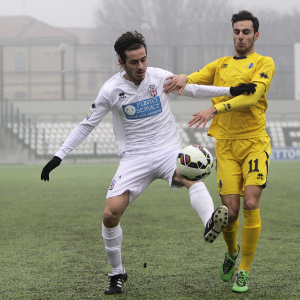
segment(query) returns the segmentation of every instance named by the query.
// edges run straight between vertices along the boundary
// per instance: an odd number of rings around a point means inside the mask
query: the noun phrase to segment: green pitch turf
[[[50,174],[50,182],[42,182],[40,178],[41,166],[0,165],[0,299],[163,299],[299,299],[300,294],[299,277],[299,179],[300,162],[272,162],[267,187],[263,193],[261,204],[262,230],[259,242],[250,273],[250,291],[243,295],[234,294],[231,290],[233,281],[224,284],[219,277],[219,267],[226,249],[221,236],[212,244],[206,244],[203,240],[203,226],[195,211],[190,206],[186,189],[171,190],[165,181],[156,181],[127,209],[122,218],[123,240],[122,250],[123,262],[129,277],[122,295],[104,297],[103,291],[108,282],[105,274],[110,272],[101,235],[101,222],[107,188],[118,164],[70,164],[64,163]],[[215,170],[205,181],[217,207],[220,203],[215,183]],[[238,240],[241,241],[241,227]],[[241,225],[244,217],[240,214]]]

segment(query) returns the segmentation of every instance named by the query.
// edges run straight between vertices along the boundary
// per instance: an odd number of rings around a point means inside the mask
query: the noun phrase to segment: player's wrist
[[[227,102],[220,102],[222,103],[218,103],[213,106],[215,108],[216,112],[215,114],[219,114],[224,113],[227,111],[228,111],[228,107],[226,103]]]
[[[212,106],[211,109],[211,111],[213,115],[217,114],[217,108],[214,106]]]
[[[185,84],[189,83],[188,82],[188,76],[184,74],[180,74],[180,76]]]

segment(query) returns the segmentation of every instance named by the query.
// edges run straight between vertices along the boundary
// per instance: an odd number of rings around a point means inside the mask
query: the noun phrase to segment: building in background
[[[120,70],[115,52],[112,45],[100,38],[99,32],[102,28],[57,28],[49,25],[27,16],[0,16],[0,99],[7,99],[8,101],[31,100],[94,100],[102,84],[114,74]],[[211,61],[232,52],[232,45],[219,45],[215,42],[214,45],[209,44],[193,45],[147,45],[150,50],[148,55],[149,65],[166,69],[176,73],[190,73]],[[293,43],[286,45],[257,45],[258,53],[266,53],[275,59],[276,72],[268,94],[268,99],[291,100],[298,98],[296,75],[296,62],[300,60],[295,53],[296,48]]]
[[[0,163],[27,163],[47,158],[55,153],[77,122],[83,119],[90,103],[95,99],[102,84],[120,69],[113,45],[106,44],[99,39],[99,28],[56,28],[27,16],[0,17],[0,159]],[[275,78],[268,93],[269,106],[267,114],[267,130],[270,135],[275,159],[300,159],[300,128],[299,121],[300,101],[294,101],[294,87],[299,86],[293,78],[299,78],[293,65],[300,62],[299,57],[290,55],[288,62],[281,47],[259,46],[266,52],[275,57],[276,71]],[[148,45],[149,51],[148,59],[149,65],[163,68],[174,72],[187,73],[195,69],[195,65],[204,65],[223,53],[232,51],[222,45],[175,45]],[[177,98],[181,100],[176,102],[176,96],[172,95],[172,107],[184,145],[193,144],[203,144],[213,152],[213,140],[207,136],[207,130],[195,131],[188,127],[187,123],[192,114],[201,107],[207,107],[211,101]],[[71,153],[69,159],[77,159],[90,160],[116,157],[116,148],[114,144],[110,116],[106,118],[84,143]],[[289,53],[299,53],[299,47],[289,46]],[[282,101],[272,101],[277,99]]]
[[[73,71],[76,67],[75,62],[75,53],[78,42],[78,38],[70,33],[58,28],[53,27],[27,16],[0,16],[0,53],[1,57],[0,74],[1,78],[0,83],[3,98],[12,100],[31,99],[62,99],[75,96],[75,88],[76,78]],[[65,70],[70,70],[72,75],[67,74]]]
[[[0,16],[0,84],[1,98],[11,100],[80,100],[94,99],[98,92],[101,85],[114,73],[119,70],[114,52],[111,45],[96,45],[93,35],[96,29],[80,28],[56,28],[28,16]]]

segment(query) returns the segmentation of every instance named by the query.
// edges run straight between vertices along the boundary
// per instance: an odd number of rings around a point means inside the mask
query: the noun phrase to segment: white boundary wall
[[[79,122],[84,119],[93,101],[80,101],[76,100],[72,101],[14,101],[13,104],[15,109],[19,109],[20,113],[24,113],[27,117],[32,118],[32,121],[43,122],[47,121],[54,122],[59,122],[59,120],[66,121],[71,119],[75,122]],[[266,115],[267,120],[276,120],[280,121],[293,120],[300,120],[300,101],[281,99],[283,100],[273,100],[268,98],[268,107]],[[171,95],[171,109],[175,116],[177,121],[184,120],[191,120],[192,114],[211,106],[211,101],[206,99],[194,99],[182,97],[180,100],[173,100]],[[110,119],[111,115],[110,114],[104,118]],[[300,66],[299,68],[299,77],[300,75]],[[299,94],[300,92],[300,85],[299,87]]]

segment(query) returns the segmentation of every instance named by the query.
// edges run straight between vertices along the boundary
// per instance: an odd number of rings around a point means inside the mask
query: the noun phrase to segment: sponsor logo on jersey
[[[124,92],[120,92],[122,93],[119,93],[119,100],[122,100],[126,98],[126,96]]]
[[[223,185],[222,180],[219,180],[218,183],[218,188],[221,189]]]
[[[127,119],[139,119],[153,116],[158,114],[162,112],[162,108],[160,98],[159,96],[148,99],[144,100],[143,100],[133,103],[125,105],[122,105],[122,107]]]
[[[267,74],[263,72],[259,74],[261,78],[265,78],[265,79],[269,78]]]
[[[252,68],[254,64],[252,62],[246,66],[248,67],[246,68],[251,69]]]
[[[264,179],[264,175],[262,173],[258,173],[257,176],[258,181],[259,180],[263,180]]]
[[[90,120],[89,119],[93,112],[96,106],[94,102],[91,106],[91,107],[86,116],[86,120]]]
[[[158,93],[157,91],[157,87],[154,85],[150,85],[149,87],[149,91],[152,97],[156,97]]]
[[[93,111],[89,110],[86,116],[86,120],[90,120],[89,119],[92,114],[92,112]]]
[[[117,181],[121,179],[122,176],[120,175],[119,177],[115,178],[113,178],[111,183],[109,187],[109,190],[112,190],[115,186]]]
[[[109,187],[109,190],[112,190],[114,188],[116,181],[116,179],[114,178],[111,183]]]
[[[229,104],[224,104],[226,103],[223,104],[225,111],[226,111],[231,109],[231,105]]]
[[[228,64],[224,64],[220,67],[223,68],[227,68]]]

